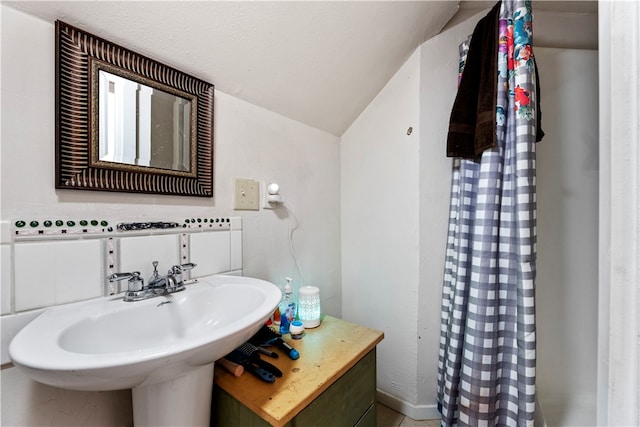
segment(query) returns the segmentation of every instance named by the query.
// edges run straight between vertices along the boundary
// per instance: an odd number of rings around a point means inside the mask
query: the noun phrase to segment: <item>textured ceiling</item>
[[[58,19],[213,83],[218,90],[338,136],[342,134],[418,46],[447,26],[452,26],[495,4],[491,1],[226,1],[1,1],[5,4],[52,23]],[[539,1],[533,2],[536,45],[551,47],[597,48],[597,1]]]
[[[56,18],[213,83],[216,89],[336,135],[340,136],[416,48],[428,38],[438,33],[457,11],[458,2],[419,1],[415,2],[393,1],[249,1],[140,1],[3,1],[9,6],[53,23]]]

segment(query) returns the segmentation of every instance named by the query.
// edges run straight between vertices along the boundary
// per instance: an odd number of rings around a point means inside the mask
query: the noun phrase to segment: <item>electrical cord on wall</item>
[[[300,286],[304,286],[304,281],[302,271],[299,263],[295,253],[293,242],[293,232],[299,225],[299,220],[295,214],[293,205],[289,202],[284,202],[283,205],[290,215],[289,222],[289,231],[288,235],[290,251],[294,260],[300,277]],[[295,220],[295,228],[293,225],[293,220]]]

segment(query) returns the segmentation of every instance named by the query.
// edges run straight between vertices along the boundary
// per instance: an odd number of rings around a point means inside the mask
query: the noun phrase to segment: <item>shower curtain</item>
[[[438,400],[443,426],[533,426],[535,402],[535,317],[534,292],[536,245],[535,147],[537,127],[535,66],[532,49],[532,19],[530,1],[505,1],[500,6],[498,25],[498,80],[496,114],[497,146],[486,150],[476,160],[454,159],[452,181],[449,224],[442,300],[441,333],[438,370]],[[461,70],[468,45],[461,45]]]

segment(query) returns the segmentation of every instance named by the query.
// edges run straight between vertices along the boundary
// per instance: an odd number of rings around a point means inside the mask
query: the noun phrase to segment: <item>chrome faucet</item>
[[[185,289],[184,283],[182,278],[183,272],[193,269],[197,265],[193,263],[188,263],[180,265],[175,265],[170,269],[165,277],[160,276],[157,270],[158,261],[153,261],[154,270],[150,278],[147,286],[145,286],[139,272],[125,273],[115,273],[106,278],[111,282],[128,279],[128,287],[124,297],[124,301],[129,302],[144,300],[153,297],[181,291]]]
[[[168,271],[165,277],[160,276],[157,270],[158,261],[153,261],[154,270],[149,280],[148,289],[161,292],[159,294],[178,292],[185,289],[182,278],[183,272],[193,269],[197,264],[192,263],[187,263],[180,265],[175,265],[170,269]]]

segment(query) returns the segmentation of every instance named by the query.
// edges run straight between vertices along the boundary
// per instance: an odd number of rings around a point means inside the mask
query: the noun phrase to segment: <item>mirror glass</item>
[[[110,162],[188,172],[191,166],[191,100],[115,75],[104,70],[99,70],[99,161]]]

